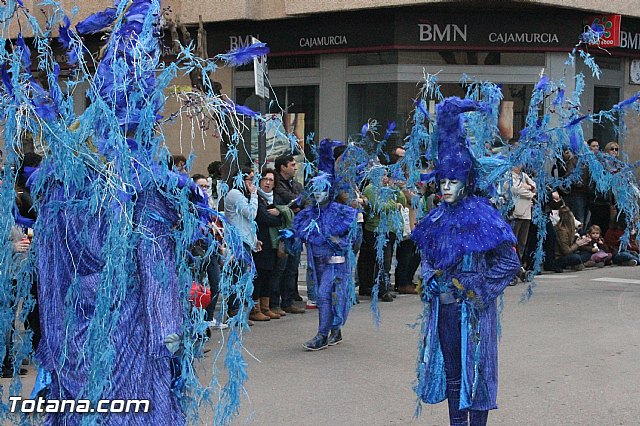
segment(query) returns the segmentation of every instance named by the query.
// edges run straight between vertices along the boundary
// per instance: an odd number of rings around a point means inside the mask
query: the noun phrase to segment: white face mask
[[[454,204],[460,200],[465,196],[465,185],[462,181],[458,180],[444,179],[440,179],[440,188],[442,196],[444,201],[450,204]]]
[[[313,192],[313,196],[316,202],[316,203],[320,204],[324,202],[328,197],[329,193],[325,191],[321,192]]]

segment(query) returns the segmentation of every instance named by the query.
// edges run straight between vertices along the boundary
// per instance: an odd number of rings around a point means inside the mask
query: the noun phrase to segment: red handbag
[[[211,302],[211,290],[207,288],[200,284],[192,281],[192,286],[190,291],[190,295],[189,299],[192,305],[198,308],[206,308]]]

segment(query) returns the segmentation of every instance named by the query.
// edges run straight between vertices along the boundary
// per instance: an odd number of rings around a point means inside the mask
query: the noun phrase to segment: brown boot
[[[252,309],[249,315],[249,319],[253,321],[269,321],[270,317],[266,315],[265,315],[261,312],[259,307],[257,303]]]
[[[269,305],[270,298],[268,297],[261,297],[260,300],[260,308],[262,313],[267,316],[271,319],[278,319],[281,317],[279,314],[275,313],[270,310]]]
[[[406,285],[404,286],[400,286],[398,289],[398,293],[401,294],[417,294],[417,292],[416,288],[412,285]]]
[[[282,308],[286,313],[295,314],[303,314],[305,313],[305,309],[296,307],[296,306],[293,305],[288,307]]]
[[[287,315],[280,307],[275,307],[277,308],[270,308],[271,312],[272,312],[279,315],[281,317],[283,317]]]

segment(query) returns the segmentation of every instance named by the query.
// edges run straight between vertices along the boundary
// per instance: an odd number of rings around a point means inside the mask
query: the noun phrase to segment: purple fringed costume
[[[128,288],[112,292],[121,296],[117,299],[119,316],[105,342],[93,341],[91,323],[98,304],[99,287],[104,285],[101,275],[106,265],[102,252],[109,225],[97,215],[79,214],[72,201],[61,195],[44,201],[40,211],[41,223],[47,224],[47,229],[37,241],[39,264],[39,291],[42,337],[37,354],[38,361],[51,375],[48,399],[69,399],[90,398],[83,389],[92,379],[89,375],[89,362],[84,356],[88,345],[104,345],[105,368],[113,361],[106,389],[101,394],[103,399],[147,399],[151,401],[149,413],[99,414],[100,425],[184,425],[185,420],[173,390],[172,355],[164,344],[164,336],[181,332],[183,313],[175,271],[174,246],[172,231],[178,215],[156,189],[139,193],[135,206],[133,227],[141,234],[134,248],[134,261],[129,271]],[[78,425],[89,415],[63,413],[47,416],[46,425]],[[63,325],[63,318],[76,317]],[[74,312],[64,314],[71,307]]]

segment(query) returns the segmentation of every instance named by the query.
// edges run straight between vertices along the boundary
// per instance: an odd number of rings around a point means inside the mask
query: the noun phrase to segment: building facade
[[[362,125],[372,119],[380,123],[383,132],[388,121],[396,121],[401,136],[410,131],[410,118],[414,100],[421,90],[418,83],[426,73],[437,74],[444,96],[463,94],[460,82],[463,77],[501,84],[505,101],[512,101],[514,136],[523,126],[531,93],[542,72],[557,80],[564,77],[570,89],[576,73],[584,73],[586,81],[581,107],[583,113],[606,109],[640,90],[631,72],[640,62],[640,18],[621,16],[620,47],[602,49],[590,48],[603,72],[598,80],[579,60],[575,65],[567,64],[568,54],[575,46],[586,25],[599,12],[551,7],[510,6],[493,9],[472,4],[464,9],[457,3],[345,11],[331,11],[300,17],[259,21],[247,20],[211,23],[207,25],[207,42],[210,55],[250,43],[251,36],[267,43],[271,50],[269,57],[269,81],[283,111],[305,114],[305,134],[313,132],[318,140],[326,137],[343,140],[359,132]],[[627,134],[619,135],[612,124],[584,125],[585,138],[596,137],[604,144],[617,139],[634,158],[640,156],[631,140],[638,140],[638,117],[629,116]],[[241,103],[251,99],[254,83],[253,68],[234,70],[228,90]]]
[[[501,83],[505,101],[510,101],[513,109],[513,135],[523,127],[528,103],[534,86],[543,71],[554,80],[564,77],[569,89],[576,74],[584,73],[586,81],[581,107],[582,113],[606,109],[640,90],[640,11],[635,0],[602,1],[598,0],[459,1],[417,0],[164,0],[166,16],[191,30],[194,40],[206,41],[205,51],[209,57],[249,43],[252,36],[268,44],[271,50],[268,57],[269,83],[272,89],[270,110],[304,115],[304,135],[313,133],[315,141],[326,137],[345,140],[357,132],[366,121],[376,120],[383,132],[388,121],[396,121],[400,137],[409,132],[411,111],[425,73],[437,75],[444,96],[461,95],[461,77]],[[590,19],[601,14],[621,14],[620,46],[605,49],[589,48],[603,71],[598,80],[578,60],[576,65],[566,65],[566,59]],[[172,153],[196,154],[193,172],[205,173],[208,162],[220,159],[219,140],[214,130],[200,136],[192,144],[184,143],[181,136],[191,133],[191,122],[168,123],[164,132]],[[597,137],[603,145],[610,140],[618,140],[632,160],[640,160],[640,120],[637,113],[629,113],[625,119],[627,127],[622,134],[617,134],[613,125],[583,125],[585,138]],[[251,66],[234,70],[221,68],[214,78],[222,84],[222,91],[239,102],[256,108],[253,70]],[[80,5],[76,21],[113,4],[112,0],[99,0]],[[167,113],[179,109],[180,105],[168,94]],[[175,87],[190,87],[189,77],[175,81]],[[64,0],[62,5],[71,11],[74,1]],[[24,0],[33,3],[32,10],[37,10],[37,0]]]

